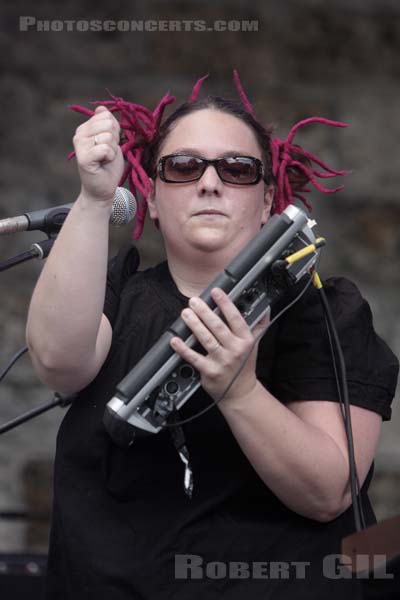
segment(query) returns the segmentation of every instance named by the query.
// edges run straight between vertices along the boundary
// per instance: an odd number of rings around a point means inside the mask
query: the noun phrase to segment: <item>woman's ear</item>
[[[153,179],[149,178],[150,183],[151,187],[151,191],[147,197],[147,203],[150,217],[153,221],[158,219],[158,213],[155,200],[155,184]]]
[[[270,214],[273,200],[274,196],[274,186],[271,184],[267,186],[265,186],[264,195],[264,203],[262,215],[262,223],[263,225],[268,221]]]

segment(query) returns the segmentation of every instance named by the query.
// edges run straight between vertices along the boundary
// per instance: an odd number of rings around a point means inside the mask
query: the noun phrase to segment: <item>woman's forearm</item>
[[[47,259],[33,293],[29,309],[26,332],[28,346],[42,364],[51,368],[73,368],[80,365],[93,354],[104,303],[108,255],[109,220],[111,212],[111,203],[93,202],[81,194],[68,215]]]
[[[219,406],[241,448],[256,471],[263,481],[284,504],[299,514],[320,521],[332,520],[350,504],[350,495],[348,487],[349,473],[348,461],[334,439],[317,427],[301,419],[273,396],[258,381],[252,391],[244,398],[220,402]]]

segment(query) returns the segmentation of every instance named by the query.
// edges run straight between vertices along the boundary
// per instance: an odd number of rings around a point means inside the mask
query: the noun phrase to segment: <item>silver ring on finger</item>
[[[220,348],[221,344],[217,342],[216,343],[213,348],[208,351],[209,354],[211,354],[215,352]]]

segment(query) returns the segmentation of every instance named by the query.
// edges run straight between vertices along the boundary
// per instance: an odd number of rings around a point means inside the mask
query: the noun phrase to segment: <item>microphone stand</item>
[[[53,214],[50,212],[43,225],[36,228],[47,234],[49,238],[39,242],[33,243],[30,250],[0,262],[0,272],[7,270],[16,265],[35,258],[43,259],[47,258],[60,230],[65,218],[69,211],[61,212],[53,210]],[[53,399],[49,402],[40,405],[11,420],[0,426],[0,435],[7,432],[57,406],[64,408],[68,407],[76,399],[77,394],[73,394],[67,395],[55,392]],[[0,511],[0,519],[33,521],[47,522],[49,517],[47,514],[37,513],[30,513],[26,511]],[[5,376],[19,358],[28,351],[28,347],[26,346],[18,351],[5,368],[0,374],[0,382]],[[43,565],[33,565],[39,570],[38,573],[43,573],[45,568],[43,560]]]
[[[70,210],[68,207],[57,207],[50,211],[43,220],[42,218],[31,221],[29,221],[28,230],[38,230],[47,234],[48,239],[32,244],[31,249],[16,256],[6,260],[0,263],[0,272],[8,269],[16,265],[27,261],[34,258],[38,258],[43,259],[47,257],[60,230]]]
[[[47,214],[43,222],[30,223],[29,228],[34,227],[48,235],[48,239],[32,244],[31,249],[16,256],[6,260],[0,263],[0,272],[8,269],[17,264],[24,262],[33,258],[38,258],[42,259],[47,258],[65,219],[69,212],[69,208],[65,207],[59,207]],[[78,394],[72,394],[66,395],[55,392],[53,399],[49,402],[41,405],[0,426],[0,435],[16,427],[57,406],[66,407],[70,405]],[[0,382],[16,361],[19,358],[29,349],[25,346],[14,357],[0,375]]]
[[[77,393],[65,395],[55,392],[53,399],[49,402],[39,406],[0,426],[0,435],[24,423],[57,406],[64,408],[70,405],[74,401],[78,394]]]
[[[0,272],[7,270],[12,267],[18,264],[25,262],[34,258],[44,259],[48,256],[56,238],[55,236],[39,242],[32,244],[31,249],[20,254],[14,257],[7,259],[4,261],[0,262]]]

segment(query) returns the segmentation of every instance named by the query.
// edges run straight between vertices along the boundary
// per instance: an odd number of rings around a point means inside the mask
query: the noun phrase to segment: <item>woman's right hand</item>
[[[81,192],[86,198],[112,205],[116,189],[123,173],[124,165],[124,159],[119,145],[120,135],[120,126],[118,121],[105,106],[98,106],[93,116],[77,128],[73,140],[82,187]]]

